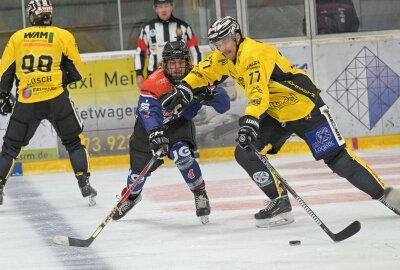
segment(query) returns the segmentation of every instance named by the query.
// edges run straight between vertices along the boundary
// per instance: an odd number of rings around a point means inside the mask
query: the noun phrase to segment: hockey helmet
[[[53,12],[51,1],[49,0],[30,0],[26,9],[26,13],[28,17],[28,18],[32,15],[34,20],[30,20],[32,25],[51,25],[52,21],[52,10]]]
[[[219,41],[228,37],[230,37],[234,38],[237,32],[241,33],[240,26],[238,22],[233,18],[229,16],[225,16],[225,17],[219,19],[214,22],[211,26],[208,31],[208,37],[209,43],[211,47],[213,50],[216,48],[215,43]]]
[[[157,4],[162,4],[169,3],[173,4],[173,0],[154,0],[154,6],[159,5]]]
[[[173,84],[177,84],[190,72],[191,68],[191,58],[189,50],[185,43],[182,41],[174,41],[170,42],[167,42],[164,47],[162,54],[162,68],[166,76]],[[168,66],[168,61],[176,59],[184,59],[185,61],[184,66]]]

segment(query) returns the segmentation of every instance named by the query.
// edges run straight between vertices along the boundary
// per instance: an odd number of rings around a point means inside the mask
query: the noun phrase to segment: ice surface
[[[193,197],[176,167],[162,167],[148,179],[143,192],[143,200],[125,217],[119,221],[111,221],[88,249],[56,245],[51,240],[56,235],[65,235],[85,239],[89,237],[111,210],[117,201],[115,197],[125,184],[128,169],[111,171],[96,171],[92,173],[91,182],[98,192],[97,205],[91,208],[87,204],[87,200],[82,198],[73,173],[14,177],[6,185],[4,205],[0,206],[0,269],[186,269],[219,269],[223,270],[242,269],[300,269],[305,270],[320,269],[398,269],[400,264],[400,218],[380,203],[370,200],[367,196],[333,173],[321,162],[315,162],[310,155],[270,158],[272,163],[313,210],[334,233],[338,232],[355,220],[359,220],[362,225],[361,231],[351,238],[335,244],[293,199],[295,222],[289,225],[267,229],[256,228],[253,214],[263,207],[265,197],[235,162],[211,163],[201,164],[212,208],[209,224],[203,226],[195,214]],[[384,150],[374,150],[358,152],[388,185],[400,188],[400,148]],[[301,240],[301,246],[289,246],[289,240]]]

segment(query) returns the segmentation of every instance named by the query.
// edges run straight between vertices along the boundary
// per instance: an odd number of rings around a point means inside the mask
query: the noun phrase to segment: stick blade
[[[59,235],[57,235],[53,237],[53,242],[59,245],[70,246],[69,241],[67,236]]]
[[[333,235],[332,238],[335,242],[339,242],[344,240],[352,236],[361,230],[361,225],[359,221],[355,221],[338,233]]]
[[[59,245],[69,246],[82,247],[88,247],[93,242],[93,238],[92,237],[88,239],[84,240],[70,237],[59,235],[57,235],[53,237],[53,242]]]

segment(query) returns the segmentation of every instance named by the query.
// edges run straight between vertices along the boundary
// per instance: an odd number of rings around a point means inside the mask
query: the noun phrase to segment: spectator
[[[359,28],[359,20],[352,0],[316,0],[316,8],[317,26],[317,30],[318,34],[346,33],[347,32],[357,32]]]
[[[148,62],[147,75],[149,75],[157,69],[158,63],[161,59],[161,53],[166,42],[171,41],[184,41],[191,52],[193,64],[197,64],[201,59],[202,56],[198,46],[198,41],[191,28],[186,22],[173,16],[173,0],[154,0],[154,8],[157,18],[151,20],[143,26],[137,41],[137,50],[138,54],[135,60],[136,79],[139,89],[142,85],[144,80],[144,68],[146,59],[148,56]]]

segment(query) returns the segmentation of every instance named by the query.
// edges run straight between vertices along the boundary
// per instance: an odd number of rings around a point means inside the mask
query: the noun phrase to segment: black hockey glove
[[[150,149],[152,152],[154,156],[156,154],[155,153],[159,152],[159,158],[161,159],[165,157],[168,154],[169,150],[169,139],[164,135],[164,131],[165,132],[163,128],[155,128],[150,131],[149,137]]]
[[[235,140],[238,142],[239,146],[248,151],[250,151],[250,149],[249,144],[254,141],[257,137],[259,128],[259,120],[256,118],[251,116],[245,115],[246,116],[242,116],[239,120],[239,125],[240,127],[238,133],[238,138]]]
[[[162,107],[167,108],[171,110],[173,109],[177,111],[181,110],[187,106],[193,99],[193,95],[191,86],[190,86],[186,83],[183,82],[174,86],[173,90],[164,95],[160,97],[160,103]]]
[[[215,86],[203,86],[205,87],[200,87],[193,89],[193,99],[198,102],[200,103],[204,103],[211,100],[213,98]]]
[[[0,92],[0,114],[5,115],[6,115],[12,112],[12,110],[14,103],[10,100],[11,94],[9,93],[4,92]]]

